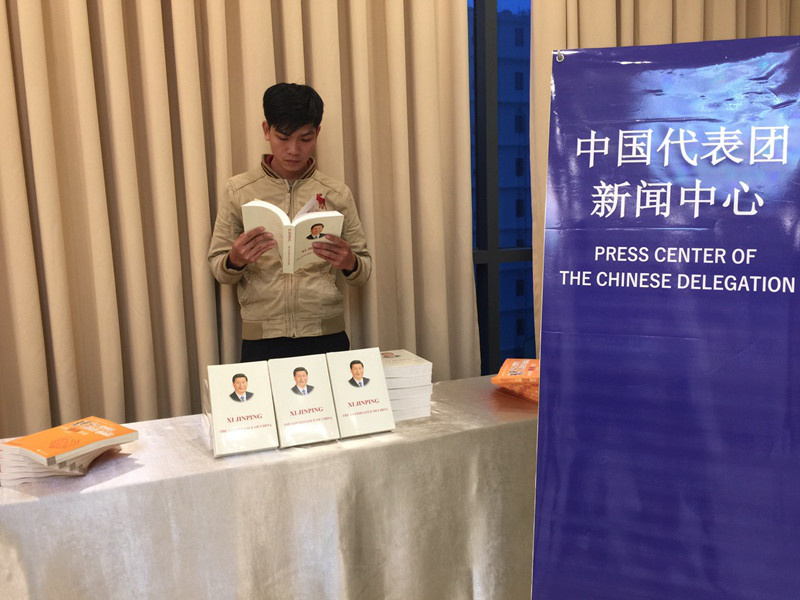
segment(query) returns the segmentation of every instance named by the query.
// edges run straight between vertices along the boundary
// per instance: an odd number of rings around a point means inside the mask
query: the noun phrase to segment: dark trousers
[[[285,337],[256,340],[242,340],[241,353],[241,362],[259,361],[286,357],[301,356],[346,350],[350,350],[350,341],[345,331],[338,333],[314,337],[294,338]]]

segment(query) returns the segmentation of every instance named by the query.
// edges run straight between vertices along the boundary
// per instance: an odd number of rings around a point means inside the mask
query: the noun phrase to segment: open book
[[[308,263],[323,260],[315,255],[311,246],[314,241],[325,241],[325,236],[329,234],[340,236],[342,230],[344,217],[339,211],[315,210],[320,204],[316,195],[306,203],[292,221],[283,210],[268,202],[256,199],[242,205],[242,214],[244,230],[249,231],[259,226],[263,227],[274,235],[278,245],[276,250],[281,258],[284,273],[294,273],[296,269]]]

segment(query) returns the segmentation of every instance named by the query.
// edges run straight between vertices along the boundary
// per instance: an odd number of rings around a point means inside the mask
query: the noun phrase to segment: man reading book
[[[211,270],[218,283],[237,285],[242,321],[242,362],[345,350],[349,349],[349,340],[345,331],[343,292],[339,287],[341,280],[352,286],[364,286],[371,273],[372,263],[352,193],[346,185],[318,170],[313,154],[318,138],[323,111],[323,100],[310,86],[280,83],[267,89],[263,96],[264,120],[262,127],[265,139],[270,145],[271,153],[263,156],[259,167],[233,177],[228,181],[225,196],[221,199],[208,255]],[[243,232],[241,205],[256,199],[276,204],[291,218],[314,196],[322,209],[339,211],[345,216],[341,237],[328,234],[324,240],[312,241],[313,253],[324,260],[305,265],[293,274],[283,274],[274,233],[260,227]]]

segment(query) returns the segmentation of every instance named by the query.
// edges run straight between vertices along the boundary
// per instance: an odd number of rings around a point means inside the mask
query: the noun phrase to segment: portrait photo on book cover
[[[350,372],[352,376],[348,381],[353,387],[364,387],[369,383],[370,379],[364,376],[364,366],[362,361],[357,359],[350,362]]]
[[[324,238],[326,234],[322,232],[324,227],[323,223],[315,223],[311,226],[310,233],[306,238],[310,240]]]
[[[230,399],[237,402],[245,402],[249,400],[254,396],[254,392],[247,391],[248,381],[246,374],[242,373],[236,373],[232,378],[232,382],[234,390],[229,396]]]
[[[308,372],[306,368],[298,365],[293,371],[293,375],[295,383],[291,390],[294,394],[301,395],[307,395],[313,392],[314,386],[308,384]]]

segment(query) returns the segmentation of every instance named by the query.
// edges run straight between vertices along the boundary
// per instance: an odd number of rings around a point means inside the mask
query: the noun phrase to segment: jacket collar
[[[261,166],[264,172],[270,177],[278,179],[285,179],[275,171],[270,165],[272,154],[263,154],[262,157]],[[307,179],[313,174],[316,169],[316,162],[314,158],[310,156],[307,169],[303,173],[297,180]]]

